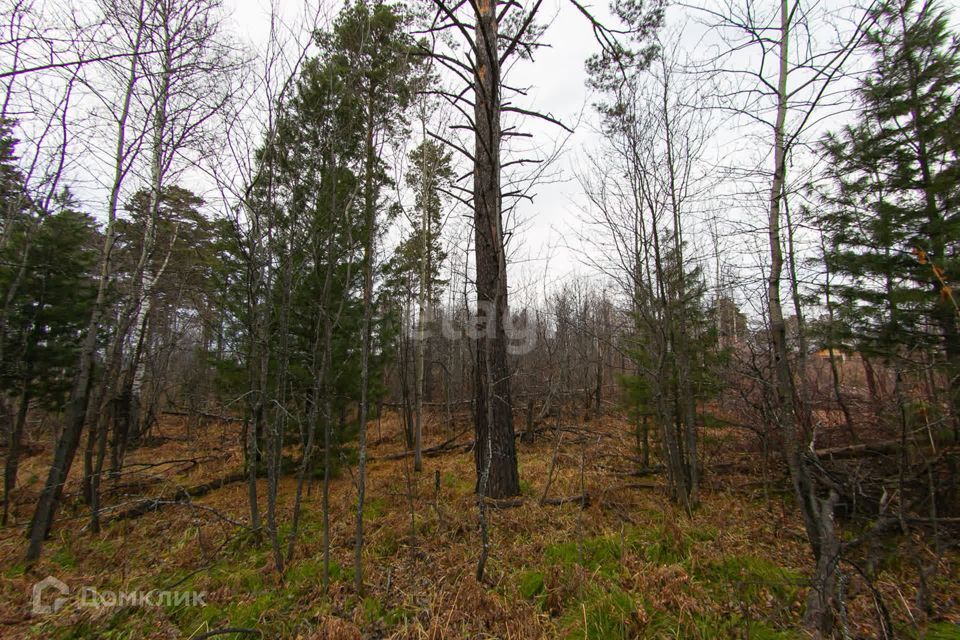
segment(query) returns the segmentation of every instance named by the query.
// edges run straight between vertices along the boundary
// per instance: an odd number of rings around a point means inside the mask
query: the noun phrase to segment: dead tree
[[[527,3],[482,0],[470,4],[433,0],[434,13],[425,31],[438,39],[441,32],[451,33],[465,45],[465,54],[457,50],[443,51],[436,47],[423,50],[463,85],[456,91],[436,90],[463,119],[453,127],[473,134],[473,152],[467,149],[468,142],[431,133],[467,157],[472,166],[473,188],[456,187],[458,200],[472,208],[475,240],[477,325],[474,418],[476,437],[475,461],[477,472],[477,492],[496,498],[519,495],[506,324],[510,320],[508,298],[504,220],[505,199],[531,198],[527,189],[503,189],[502,176],[505,166],[539,165],[543,158],[517,158],[503,162],[503,139],[515,136],[531,136],[512,127],[504,129],[501,120],[505,113],[541,119],[566,128],[551,115],[515,105],[504,93],[514,96],[524,92],[505,84],[501,71],[518,58],[532,58],[545,27],[536,24],[543,0]],[[619,39],[639,41],[661,20],[660,2],[654,2],[655,11],[649,13],[643,2],[629,2],[630,10],[619,15],[628,28],[614,32],[603,25],[578,0],[571,0],[571,6],[588,20],[603,51],[600,58],[627,65],[634,55]],[[484,488],[480,482],[486,459],[490,458],[490,473]]]

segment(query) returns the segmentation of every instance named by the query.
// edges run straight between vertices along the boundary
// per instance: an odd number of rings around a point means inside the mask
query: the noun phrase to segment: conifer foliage
[[[830,242],[824,255],[832,272],[845,277],[835,286],[843,323],[858,347],[870,353],[893,358],[919,349],[935,352],[939,369],[948,377],[954,414],[960,407],[960,338],[956,297],[949,285],[960,278],[960,49],[960,41],[949,29],[949,16],[939,3],[922,0],[891,0],[877,9],[876,23],[867,36],[873,66],[859,88],[860,109],[855,123],[828,137],[824,143],[832,184],[825,194],[820,221]]]

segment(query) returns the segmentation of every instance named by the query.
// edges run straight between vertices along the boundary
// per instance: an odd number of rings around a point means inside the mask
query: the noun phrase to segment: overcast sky
[[[573,170],[578,154],[585,145],[591,144],[595,119],[586,85],[585,60],[598,49],[589,26],[567,1],[547,0],[540,14],[552,22],[542,41],[548,46],[539,50],[534,61],[523,61],[510,70],[509,82],[517,86],[530,87],[529,95],[523,105],[550,113],[577,131],[568,141],[566,132],[553,125],[529,118],[522,124],[524,130],[534,134],[537,145],[546,153],[564,142],[563,153],[551,166],[549,183],[536,188],[534,203],[522,201],[515,216],[520,228],[511,237],[511,254],[514,259],[510,274],[512,283],[538,277],[548,270],[554,280],[577,270],[582,271],[576,252],[569,249],[570,238],[569,229],[577,227],[579,188]],[[268,35],[269,4],[247,0],[226,0],[231,12],[231,19],[245,38],[255,43],[263,43]],[[291,21],[304,10],[302,0],[278,0],[280,9]],[[342,2],[329,2],[324,10],[325,15],[333,16]],[[601,16],[607,15],[605,3],[598,3],[595,8]]]
[[[597,132],[598,119],[591,105],[595,97],[586,88],[585,60],[598,49],[589,25],[567,0],[546,0],[540,16],[551,22],[533,61],[522,61],[508,71],[509,84],[529,88],[529,96],[518,100],[523,107],[549,113],[575,129],[571,137],[554,125],[527,117],[520,127],[534,136],[533,142],[540,154],[549,154],[564,141],[563,151],[550,166],[548,180],[533,189],[534,202],[521,202],[512,221],[515,231],[510,239],[510,279],[512,291],[531,296],[574,275],[597,276],[587,265],[590,249],[577,236],[594,233],[585,226],[581,208],[587,204],[576,174],[586,165],[587,154],[597,151],[602,142]],[[711,195],[711,213],[719,213],[726,263],[749,281],[761,283],[764,250],[763,221],[763,193],[748,182],[730,179],[719,185]],[[717,131],[703,160],[730,169],[769,168],[770,132],[761,125],[717,113]],[[669,11],[663,38],[668,46],[675,46],[681,56],[704,61],[725,47],[719,33],[703,26],[704,13],[674,6]],[[70,167],[74,190],[90,212],[102,218],[104,176],[108,175],[97,156],[110,157],[110,135],[99,150],[95,139],[89,144],[95,153],[82,154]],[[269,32],[269,0],[224,0],[229,31],[243,44],[262,49]],[[302,43],[308,40],[307,24],[303,16],[315,0],[274,0],[289,28]],[[841,126],[850,115],[841,108],[821,119],[807,137],[812,143],[824,132]],[[826,43],[850,27],[834,17],[814,27],[813,40]],[[704,237],[696,231],[685,238],[692,244],[689,253],[712,269]],[[810,4],[822,13],[844,15],[852,0],[821,0]],[[801,176],[814,160],[808,150],[800,149],[791,159],[790,176]],[[320,7],[322,29],[337,12],[343,2],[328,2]],[[755,67],[754,52],[747,51],[727,62],[730,67]],[[247,115],[252,122],[250,146],[258,145],[256,129],[264,114],[254,111]],[[187,186],[204,194],[203,179],[191,173],[182,176]],[[466,211],[460,210],[449,228],[453,236],[458,229],[464,237]],[[748,282],[739,294],[744,302],[762,304]],[[777,2],[756,0],[756,10],[777,12]],[[700,0],[706,8],[722,11],[721,0]],[[600,17],[608,16],[605,3],[596,2],[592,8]],[[947,0],[946,5],[953,7],[956,25],[960,0]],[[79,0],[81,6],[93,10],[92,0]],[[139,181],[129,180],[128,190],[139,189]],[[51,0],[44,3],[51,12],[57,7]],[[292,43],[289,54],[294,58],[298,48]],[[725,79],[728,88],[737,84],[735,79]],[[740,6],[745,0],[724,0]],[[799,237],[801,246],[811,239]],[[22,95],[35,99],[29,90]],[[401,231],[395,230],[392,237],[394,241]]]

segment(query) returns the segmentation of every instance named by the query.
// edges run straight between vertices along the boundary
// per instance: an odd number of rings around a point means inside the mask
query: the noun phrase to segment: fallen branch
[[[627,483],[604,488],[600,492],[604,494],[615,491],[629,489],[666,489],[665,485],[649,483]]]
[[[662,465],[655,465],[655,466],[630,470],[610,470],[611,475],[638,477],[645,477],[659,474],[665,472],[665,467]]]
[[[471,450],[475,443],[474,439],[460,444],[455,441],[473,427],[469,427],[441,444],[421,450],[421,454],[425,456],[434,456],[449,452]],[[572,427],[560,427],[559,431],[578,435],[581,439],[590,436],[613,438],[611,434]],[[406,450],[402,452],[377,456],[368,456],[368,461],[383,460],[396,460],[414,456],[414,451]],[[558,431],[556,427],[543,427],[533,430],[533,434]],[[521,438],[523,432],[514,432],[514,438]],[[579,443],[579,438],[568,442]]]
[[[448,403],[443,401],[433,402],[422,402],[421,404],[425,407],[437,407],[456,406],[473,404],[474,400],[471,399],[467,400],[453,400]],[[404,402],[385,401],[381,404],[385,407],[394,408],[400,408],[404,407]]]
[[[899,452],[903,446],[900,439],[870,443],[866,443],[814,450],[818,458],[824,458],[841,459],[894,454]],[[948,445],[952,443],[952,436],[933,437],[934,442],[938,445]],[[922,449],[929,448],[930,441],[925,438],[916,444],[908,442],[908,446],[916,446]]]
[[[459,450],[468,451],[474,446],[474,440],[464,443],[456,443],[456,441],[470,429],[470,426],[449,439],[440,444],[422,450],[421,454],[425,456],[435,456],[446,452]],[[368,461],[383,460],[397,460],[413,456],[415,452],[409,450],[398,453],[379,456],[368,456]]]
[[[235,416],[216,414],[203,411],[191,411],[172,409],[162,410],[160,414],[164,415],[185,417],[199,417],[217,421],[230,422],[239,422],[244,419],[240,416]]]

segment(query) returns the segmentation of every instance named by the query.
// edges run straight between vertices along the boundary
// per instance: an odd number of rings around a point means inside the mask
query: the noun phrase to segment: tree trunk
[[[81,436],[90,395],[99,325],[106,305],[106,298],[110,277],[110,258],[114,243],[114,228],[122,183],[129,166],[131,152],[126,146],[126,129],[138,74],[139,52],[145,26],[144,16],[145,2],[139,4],[139,22],[130,60],[123,105],[117,121],[117,141],[115,149],[114,177],[108,205],[103,247],[101,252],[97,293],[80,350],[76,376],[64,414],[64,428],[57,442],[47,480],[36,507],[28,533],[29,543],[26,555],[27,561],[32,562],[39,558],[43,543],[52,525],[64,482],[69,472]]]
[[[367,425],[369,402],[369,367],[371,344],[371,332],[373,284],[373,266],[376,229],[375,211],[376,201],[373,176],[375,156],[374,141],[374,126],[372,105],[375,88],[371,82],[367,103],[364,203],[364,229],[365,237],[363,259],[363,309],[361,347],[361,395],[359,412],[358,459],[358,493],[356,511],[356,528],[354,546],[354,562],[355,586],[358,596],[363,594],[362,552],[364,539],[363,507],[365,498]]]
[[[493,498],[516,496],[520,493],[513,424],[510,376],[504,323],[508,318],[506,261],[502,224],[500,178],[501,107],[497,4],[494,0],[478,0],[476,7],[476,36],[474,209],[477,303],[481,334],[478,339],[475,373],[475,426],[476,434],[475,461],[479,491],[480,477],[489,454],[490,468],[485,494]]]
[[[680,313],[674,324],[669,323],[671,333],[675,330],[674,356],[676,360],[678,377],[678,416],[682,418],[683,429],[682,434],[683,444],[686,450],[686,484],[688,505],[693,506],[698,503],[699,479],[696,415],[696,399],[692,380],[690,344],[687,318],[683,306],[687,296],[685,265],[683,257],[683,242],[680,199],[676,182],[676,173],[668,94],[666,85],[663,92],[663,114],[672,212],[674,229],[673,238],[677,264],[678,291],[675,293]],[[673,302],[667,299],[665,307],[668,311]],[[678,439],[681,431],[678,427]]]
[[[637,415],[635,427],[635,435],[637,452],[640,456],[641,470],[645,470],[649,469],[649,416],[645,414]]]
[[[45,485],[40,495],[28,533],[29,541],[26,557],[27,562],[36,561],[40,555],[43,543],[52,525],[63,487],[72,465],[83,428],[93,372],[93,361],[101,312],[105,304],[107,273],[107,257],[113,241],[112,225],[108,225],[97,297],[82,347],[78,372],[65,413],[64,429],[56,444],[53,458]]]
[[[148,216],[145,224],[142,251],[137,269],[138,291],[137,310],[132,339],[134,351],[130,369],[121,398],[126,403],[116,437],[111,474],[119,473],[126,447],[128,436],[139,431],[139,414],[141,390],[145,373],[145,361],[143,355],[146,332],[153,300],[153,291],[160,273],[156,273],[152,264],[164,178],[163,146],[165,132],[167,128],[167,110],[172,72],[170,66],[169,52],[166,52],[159,90],[157,95],[152,130],[150,176],[150,193],[148,207]]]
[[[530,397],[527,402],[526,413],[526,424],[525,429],[521,436],[521,440],[525,443],[529,444],[533,442],[534,438],[533,426],[534,424],[534,401],[532,397]]]
[[[817,561],[812,585],[807,597],[804,618],[805,627],[814,632],[816,638],[833,638],[836,622],[836,613],[840,607],[836,597],[838,586],[837,582],[840,553],[840,545],[834,529],[834,510],[839,499],[838,493],[831,490],[827,499],[810,498],[817,507],[817,521],[820,528],[819,537],[822,542],[820,555]]]
[[[17,414],[13,426],[8,435],[8,447],[7,458],[4,473],[4,504],[1,524],[6,526],[8,521],[11,499],[11,493],[16,485],[16,479],[19,463],[21,443],[27,416],[30,399],[30,384],[28,380],[24,380],[22,386]]]
[[[414,435],[414,471],[419,473],[422,469],[422,445],[423,405],[425,389],[425,354],[426,342],[425,326],[427,315],[428,290],[430,286],[429,260],[431,248],[430,228],[431,224],[429,208],[427,204],[426,192],[421,197],[424,204],[421,214],[421,237],[422,241],[419,271],[417,334],[415,371],[416,381],[416,419]],[[426,179],[422,178],[425,192],[427,184]]]
[[[324,390],[323,462],[322,499],[322,550],[323,558],[322,583],[324,592],[328,592],[330,580],[330,495],[329,491],[332,465],[331,449],[333,445],[333,397],[334,389],[333,385],[328,383]],[[327,316],[324,321],[324,369],[328,372],[332,370],[333,324]],[[341,422],[344,417],[341,411]]]
[[[595,374],[594,405],[594,412],[598,417],[601,411],[602,393],[604,355],[604,351],[600,337],[596,337],[597,353],[597,360]]]
[[[833,528],[824,522],[816,501],[815,485],[803,459],[796,432],[798,411],[794,403],[798,400],[795,390],[788,355],[785,326],[780,297],[780,286],[784,262],[781,241],[781,208],[784,194],[786,150],[785,139],[785,127],[788,104],[788,56],[791,25],[791,16],[788,0],[781,0],[780,15],[781,23],[779,47],[779,73],[777,93],[777,114],[774,129],[774,170],[770,193],[768,237],[771,260],[767,291],[774,379],[772,399],[775,421],[780,433],[782,449],[810,544],[819,569],[826,549],[828,553],[838,548]],[[833,608],[822,608],[806,616],[807,628],[813,630],[829,625],[833,617]]]

